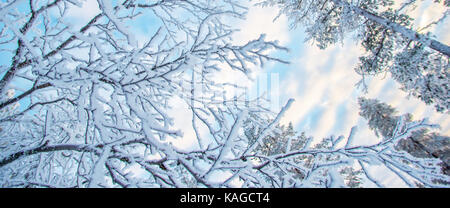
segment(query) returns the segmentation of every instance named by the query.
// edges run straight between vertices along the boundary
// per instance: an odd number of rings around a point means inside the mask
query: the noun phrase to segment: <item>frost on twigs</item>
[[[383,179],[389,175],[396,177],[406,185],[412,187],[420,186],[431,187],[447,187],[450,182],[450,178],[442,173],[439,166],[440,160],[435,158],[416,158],[396,148],[396,144],[401,140],[408,137],[415,132],[423,129],[436,127],[425,122],[427,121],[407,122],[401,117],[396,128],[389,139],[370,145],[358,145],[360,138],[356,134],[356,127],[352,129],[347,137],[326,138],[319,143],[312,147],[304,148],[309,138],[302,135],[296,139],[300,145],[298,149],[273,153],[256,152],[244,155],[242,157],[255,162],[254,169],[247,169],[256,173],[265,179],[264,183],[260,181],[249,183],[243,183],[249,186],[257,186],[269,183],[271,187],[348,187],[369,186],[384,187],[390,184],[383,184]],[[374,175],[372,167],[382,167],[388,170],[385,176]],[[270,145],[276,146],[282,144],[272,143],[268,140]],[[252,177],[249,173],[240,173]],[[342,145],[334,143],[339,141]]]
[[[411,131],[426,126],[424,122],[401,122],[391,138],[383,142],[370,146],[360,146],[354,128],[348,136],[328,138],[313,147],[312,140],[303,134],[296,138],[289,138],[293,133],[292,127],[286,134],[278,123],[294,100],[289,100],[279,113],[268,112],[258,99],[249,101],[240,93],[230,98],[223,93],[224,86],[236,86],[241,83],[220,83],[212,75],[221,70],[233,70],[244,76],[267,61],[287,62],[270,54],[271,50],[287,50],[276,42],[266,41],[264,35],[241,45],[234,44],[231,38],[235,29],[221,21],[227,17],[243,17],[246,11],[237,0],[217,1],[202,0],[164,1],[123,0],[119,1],[89,1],[97,4],[99,11],[85,22],[69,22],[68,11],[80,1],[44,1],[9,1],[0,8],[1,19],[4,24],[0,31],[0,45],[11,57],[9,65],[1,67],[4,74],[0,81],[0,94],[9,94],[0,100],[0,110],[8,109],[16,103],[23,102],[22,108],[0,114],[0,186],[5,187],[303,187],[358,186],[364,173],[375,184],[379,184],[367,165],[384,165],[409,185],[419,183],[425,186],[435,186],[433,179],[448,180],[437,172],[434,160],[413,158],[393,149],[393,145]],[[146,25],[146,38],[139,38],[136,27],[143,14],[156,20]],[[18,82],[27,82],[24,89],[16,90],[13,96],[8,90]],[[176,116],[185,115],[181,128],[176,128]],[[324,37],[329,43],[338,40],[334,37]],[[187,140],[189,144],[182,146],[174,144]],[[277,133],[284,142],[279,143]],[[316,32],[324,32],[323,27]],[[362,170],[357,170],[360,163]]]
[[[90,1],[100,10],[89,19],[73,21],[70,10],[77,6],[85,9],[81,1],[70,1],[50,1],[14,2],[2,3],[1,18],[4,24],[0,32],[0,47],[9,53],[11,62],[1,68],[5,74],[0,81],[0,92],[7,95],[0,100],[0,149],[0,187],[151,187],[222,186],[213,180],[219,172],[228,172],[233,164],[240,168],[251,166],[233,161],[246,143],[242,135],[242,122],[247,119],[246,113],[265,117],[270,114],[255,101],[246,102],[244,95],[237,95],[233,98],[222,96],[224,84],[233,85],[237,83],[218,83],[211,75],[224,68],[240,72],[245,77],[250,71],[268,61],[286,62],[273,56],[269,52],[273,50],[287,50],[276,42],[265,41],[264,37],[239,45],[233,44],[231,38],[235,28],[224,23],[224,17],[243,18],[246,11],[237,1],[140,1],[136,0],[116,1]],[[177,108],[174,98],[181,100],[185,106],[176,116],[183,111],[193,116],[186,127],[195,130],[194,140],[199,144],[192,148],[175,146],[171,143],[190,137],[189,132],[175,128],[172,110]],[[25,90],[7,91],[18,82],[27,82]],[[23,101],[27,101],[21,109],[2,112]],[[146,38],[140,38],[137,26],[146,28]],[[141,16],[152,19],[151,24],[142,24]],[[24,8],[16,11],[16,6]]]

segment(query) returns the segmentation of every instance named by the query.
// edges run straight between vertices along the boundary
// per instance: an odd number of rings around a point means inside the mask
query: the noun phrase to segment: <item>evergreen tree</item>
[[[266,156],[274,156],[300,150],[306,146],[314,138],[310,137],[307,137],[305,131],[299,134],[295,131],[291,122],[290,122],[287,127],[283,125],[277,125],[270,134],[263,138],[261,143],[255,149],[255,153]],[[284,175],[288,172],[293,175],[294,178],[300,181],[304,180],[306,176],[305,172],[300,170],[312,168],[315,161],[320,161],[323,159],[328,162],[339,161],[340,157],[336,155],[300,155],[293,158],[292,162],[298,166],[288,168],[283,171],[277,171],[276,174],[278,178],[282,179]],[[353,188],[359,187],[362,185],[361,178],[362,171],[350,166],[344,166],[339,168],[338,167],[338,172],[341,176],[346,186]],[[245,124],[244,131],[246,136],[249,140],[250,143],[254,143],[263,130],[257,128],[253,123],[248,120]],[[333,143],[332,141],[334,137],[329,138],[325,138],[311,148],[311,149],[322,150],[333,150]],[[328,177],[329,171],[335,171],[333,170],[323,169],[320,174],[324,177]],[[269,177],[267,181],[271,181]]]
[[[389,139],[391,137],[397,123],[399,116],[392,116],[396,113],[395,109],[390,106],[375,99],[368,99],[361,97],[357,99],[360,106],[360,110],[359,114],[368,121],[369,128],[373,130],[377,136],[381,136],[385,139]]]
[[[300,148],[304,143],[307,139],[305,134],[303,131],[299,136],[294,129],[292,123],[289,123],[288,126],[281,125],[277,124],[274,129],[272,133],[265,137],[263,139],[261,143],[255,149],[256,152],[269,156],[282,153],[285,153],[291,150]],[[245,121],[245,129],[244,127],[246,137],[248,138],[250,143],[254,143],[261,133],[262,129],[249,120]],[[267,123],[271,123],[270,119]]]
[[[450,160],[450,137],[440,135],[436,133],[431,133],[426,129],[422,129],[411,133],[407,138],[402,139],[397,143],[396,148],[407,152],[415,157],[422,158],[439,158],[442,162],[441,166],[442,168],[442,172],[448,175],[450,174],[449,170]],[[375,131],[377,136],[381,135],[385,141],[389,139],[393,136],[394,131],[397,127],[397,122],[400,118],[393,107],[387,104],[374,99],[361,98],[359,98],[360,110],[360,115],[367,120],[370,128]],[[407,114],[403,116],[407,121],[412,121],[412,114]]]
[[[348,136],[328,137],[317,145],[310,146],[312,138],[295,132],[292,125],[285,127],[277,124],[295,100],[290,98],[274,118],[258,100],[248,101],[241,94],[229,100],[223,92],[224,86],[237,85],[210,76],[221,70],[232,70],[246,77],[253,66],[262,66],[266,61],[286,62],[269,54],[274,50],[288,50],[274,41],[266,41],[263,34],[257,39],[239,44],[232,41],[234,28],[224,22],[230,18],[243,18],[247,10],[238,0],[214,1],[209,0],[149,1],[139,0],[99,1],[85,1],[96,5],[95,16],[74,24],[71,12],[76,7],[82,6],[82,1],[76,0],[65,1],[60,0],[24,1],[6,0],[0,2],[1,19],[0,46],[3,52],[11,57],[11,61],[1,66],[0,95],[8,94],[0,100],[0,187],[7,187],[335,187],[358,186],[361,175],[381,188],[380,180],[373,177],[364,165],[385,165],[411,188],[416,181],[427,187],[442,187],[434,183],[435,179],[450,180],[439,172],[436,159],[417,159],[396,150],[393,146],[402,136],[433,125],[423,122],[401,122],[390,142],[381,142],[368,146],[357,144],[355,136],[356,127],[352,128]],[[185,127],[194,132],[189,136],[183,135],[184,129],[175,128],[173,116],[179,116],[179,111],[173,112],[174,106],[193,117]],[[149,15],[154,22],[147,29],[148,39],[139,39],[134,36],[140,15]],[[322,15],[323,21],[340,21],[343,6],[327,11],[331,15]],[[331,26],[318,29],[324,36],[324,41],[332,43],[337,37],[323,33],[329,30],[339,31],[343,28]],[[15,95],[10,92],[22,78],[30,83]],[[172,142],[188,138],[197,143],[180,147]],[[29,98],[29,103],[20,109],[14,108],[15,104]],[[325,1],[316,1],[325,9],[330,5]],[[360,164],[361,170],[352,169],[355,164]],[[198,86],[202,87],[202,94],[198,93]]]

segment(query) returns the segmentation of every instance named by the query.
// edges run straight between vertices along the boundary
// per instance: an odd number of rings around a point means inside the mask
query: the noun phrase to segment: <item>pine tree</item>
[[[316,0],[286,1],[266,0],[259,4],[265,6],[278,6],[281,14],[286,14],[291,20],[293,26],[300,25],[304,27],[307,35],[307,40],[313,40],[318,47],[322,49],[343,40],[346,34],[356,34],[357,40],[361,40],[361,45],[365,51],[354,70],[363,77],[358,84],[363,86],[366,91],[365,77],[369,75],[375,75],[387,72],[391,73],[393,79],[401,84],[401,89],[410,94],[417,97],[427,104],[434,105],[437,111],[442,112],[449,110],[450,105],[449,82],[450,84],[449,68],[450,46],[433,39],[432,34],[422,34],[412,27],[413,18],[403,12],[414,4],[415,0],[406,2],[399,8],[394,8],[394,0],[366,0],[358,1],[336,0]],[[445,1],[442,6],[449,7],[449,2]],[[446,13],[438,22],[446,18]],[[434,1],[439,4],[442,1]]]
[[[434,104],[437,111],[444,112],[450,108],[450,87],[449,83],[450,77],[449,62],[449,58],[441,55],[438,53],[426,49],[423,44],[417,43],[411,43],[411,46],[396,55],[392,68],[390,70],[392,78],[401,84],[401,89],[416,97],[417,97],[427,104]]]
[[[291,122],[286,126],[277,124],[271,133],[262,139],[262,143],[258,144],[254,151],[259,154],[266,156],[271,156],[285,153],[290,151],[299,149],[305,144],[308,139],[306,136],[305,132],[303,132],[299,135],[294,129]],[[263,130],[257,127],[250,119],[245,122],[244,133],[247,138],[250,144],[254,144],[259,136],[260,136]],[[304,177],[301,171],[297,169],[294,168],[287,170],[299,176],[295,177],[299,179]],[[279,176],[277,177],[282,177],[283,173],[278,172]],[[271,123],[271,120],[268,120],[267,123]],[[300,157],[300,160],[306,158]]]
[[[262,139],[262,143],[255,148],[255,153],[266,156],[273,156],[299,150],[305,147],[310,140],[314,139],[311,137],[307,137],[305,131],[299,134],[295,131],[291,122],[290,122],[287,127],[283,125],[277,125],[271,134]],[[341,157],[334,155],[299,155],[292,159],[292,161],[304,170],[313,167],[315,160],[321,160],[326,157],[324,160],[329,162],[338,161]],[[350,166],[346,166],[339,168],[338,172],[344,180],[345,185],[352,188],[356,188],[362,185],[361,179],[362,171]],[[246,136],[251,144],[259,137],[262,129],[257,129],[252,122],[247,121],[244,130]],[[296,167],[292,167],[282,171],[277,171],[277,177],[281,179],[288,172],[294,175],[293,178],[302,181],[306,176],[305,172]],[[333,138],[324,138],[311,149],[324,150],[331,150],[333,146],[332,142]],[[325,178],[329,173],[329,171],[335,171],[324,169],[321,174]],[[266,122],[270,123],[270,120]]]
[[[369,128],[373,130],[377,136],[382,136],[385,140],[391,137],[395,127],[399,118],[398,116],[392,116],[396,113],[395,109],[390,106],[375,99],[368,99],[361,97],[358,100],[360,107],[360,115],[368,121]]]
[[[348,166],[343,168],[342,168],[340,172],[339,173],[345,176],[345,181],[347,186],[351,188],[357,188],[361,187],[362,183],[362,179],[361,177],[362,173],[363,173],[361,169],[358,169],[358,170],[350,166]]]
[[[263,138],[262,142],[255,149],[255,151],[265,155],[269,156],[277,154],[284,153],[291,150],[300,148],[307,139],[303,131],[299,136],[294,129],[292,123],[289,123],[288,126],[280,125],[278,123],[272,133],[267,136]],[[254,143],[261,133],[262,129],[258,128],[254,123],[249,120],[245,121],[245,134],[248,139],[250,143]],[[270,119],[267,123],[271,123]],[[289,147],[287,146],[289,142]]]
[[[427,187],[436,187],[434,179],[450,180],[438,172],[436,159],[415,159],[394,149],[393,142],[382,142],[368,146],[354,144],[356,127],[352,128],[348,136],[329,137],[311,148],[311,138],[304,133],[297,135],[292,125],[285,127],[277,124],[295,100],[290,99],[274,117],[258,100],[248,101],[243,94],[230,99],[223,94],[223,86],[236,86],[235,83],[222,83],[210,76],[221,70],[231,70],[247,77],[253,66],[262,66],[266,61],[286,62],[269,54],[274,50],[288,50],[274,41],[266,41],[264,35],[240,45],[232,41],[234,28],[224,22],[230,18],[243,18],[247,10],[237,0],[215,1],[208,0],[158,1],[131,0],[109,1],[104,0],[92,1],[98,9],[92,18],[73,24],[70,14],[74,7],[83,5],[81,0],[64,1],[60,0],[24,1],[7,0],[0,1],[2,26],[0,36],[2,51],[11,57],[10,61],[0,67],[3,72],[0,81],[0,96],[15,87],[18,79],[27,79],[31,85],[18,93],[0,100],[0,120],[0,186],[5,187],[246,187],[336,187],[357,186],[360,174],[380,187],[380,183],[363,167],[374,164],[394,166],[401,180],[411,187],[416,180]],[[156,23],[150,25],[147,39],[134,38],[136,22],[139,15],[149,15]],[[175,128],[174,116],[179,116],[177,109],[192,116],[185,127],[194,132],[188,136],[183,135],[184,129]],[[425,122],[405,122],[398,128],[401,135],[407,135],[418,129],[434,126]],[[172,142],[191,138],[195,141],[190,146],[178,147]],[[26,98],[31,102],[16,111],[7,111]],[[325,16],[324,19],[340,20],[338,16]],[[359,163],[361,170],[347,169]],[[391,141],[398,141],[401,136],[394,136]],[[203,89],[201,95],[197,90],[200,84]],[[337,7],[330,15],[341,10]],[[332,42],[335,36],[326,37]]]
[[[422,158],[439,158],[442,162],[441,166],[442,168],[442,172],[448,175],[450,174],[449,170],[450,160],[450,137],[440,135],[436,133],[430,133],[426,129],[415,131],[408,137],[399,141],[396,146],[397,149],[405,151],[415,157]],[[374,99],[368,99],[361,97],[359,99],[360,111],[360,115],[367,120],[370,128],[375,131],[377,136],[381,135],[385,141],[389,139],[393,136],[394,131],[397,126],[397,122],[400,118],[393,107],[387,104]],[[412,114],[403,115],[408,121],[412,121]]]

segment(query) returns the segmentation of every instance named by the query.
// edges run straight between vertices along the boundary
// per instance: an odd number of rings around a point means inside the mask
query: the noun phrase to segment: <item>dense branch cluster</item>
[[[243,44],[235,44],[231,38],[235,28],[226,24],[225,20],[244,17],[246,10],[237,0],[210,1],[206,0],[157,0],[151,1],[129,0],[116,1],[97,0],[98,13],[80,25],[71,21],[70,12],[74,7],[82,5],[82,1],[74,0],[22,1],[9,0],[0,3],[0,48],[5,57],[11,57],[10,62],[0,66],[2,77],[0,81],[0,187],[333,187],[359,187],[364,180],[382,187],[382,182],[371,174],[370,165],[381,165],[389,169],[409,186],[443,186],[438,181],[450,181],[440,171],[437,158],[416,158],[395,148],[397,142],[419,130],[436,126],[423,121],[399,120],[386,139],[373,145],[363,146],[355,143],[355,126],[347,137],[328,137],[316,146],[311,145],[312,138],[296,134],[292,127],[280,127],[278,123],[295,100],[289,100],[278,113],[268,112],[258,99],[250,101],[238,91],[231,98],[223,92],[224,86],[237,84],[221,82],[214,77],[220,70],[231,70],[247,77],[256,66],[261,66],[268,61],[288,63],[269,54],[272,50],[287,51],[278,42],[265,40],[265,35]],[[188,124],[193,131],[194,143],[189,147],[178,147],[172,143],[192,136],[174,127],[173,110],[179,108],[191,114]],[[344,7],[329,7],[327,2],[317,1],[316,7],[328,8],[328,16],[318,15],[322,21],[337,21],[335,14],[351,14],[352,10]],[[151,15],[157,25],[144,25],[149,30],[147,39],[143,40],[136,36],[137,20],[143,15]],[[337,27],[314,28],[310,34],[336,34],[329,32],[347,30]],[[337,40],[337,36],[319,37],[324,47]]]
[[[98,1],[100,12],[79,29],[71,25],[67,16],[70,9],[81,2],[56,0],[52,1],[29,1],[29,5],[22,5],[15,1],[2,4],[2,34],[4,51],[14,49],[11,65],[2,68],[6,73],[0,82],[1,93],[14,88],[15,83],[26,81],[33,85],[17,96],[4,99],[0,105],[3,110],[26,99],[30,102],[23,110],[8,111],[1,119],[3,149],[1,153],[1,185],[6,186],[25,186],[43,184],[53,187],[92,187],[116,184],[127,187],[145,184],[180,187],[186,171],[202,185],[213,186],[207,179],[209,174],[200,172],[193,162],[198,158],[209,158],[217,163],[209,172],[214,172],[221,159],[230,151],[226,141],[233,140],[239,127],[232,128],[229,124],[245,111],[259,111],[256,105],[242,100],[222,97],[222,83],[211,80],[216,71],[229,69],[249,73],[251,65],[262,64],[267,61],[283,61],[267,54],[267,50],[278,49],[285,50],[274,42],[265,41],[264,36],[242,45],[234,45],[229,41],[234,29],[221,22],[226,17],[241,18],[246,9],[231,1],[213,4],[208,1],[156,1],[152,3],[135,1],[119,1],[117,5],[111,5],[110,1]],[[170,140],[183,138],[182,132],[172,128],[173,118],[169,117],[168,111],[174,107],[170,99],[180,98],[193,115],[193,129],[198,125],[206,125],[210,132],[208,144],[202,144],[202,138],[198,135],[199,148],[192,152],[185,152],[170,145]],[[132,31],[133,21],[144,13],[150,13],[161,22],[160,27],[149,27],[154,30],[150,39],[144,43],[138,41]],[[137,182],[128,172],[134,165],[147,171],[145,180]],[[14,10],[13,7],[25,7],[21,10]],[[177,170],[182,166],[183,171]],[[227,151],[220,151],[224,147]]]

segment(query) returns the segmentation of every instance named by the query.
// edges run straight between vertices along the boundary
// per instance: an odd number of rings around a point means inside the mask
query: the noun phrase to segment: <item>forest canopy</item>
[[[449,64],[450,46],[430,33],[421,32],[425,28],[416,28],[408,11],[421,1],[406,1],[399,5],[392,1],[303,0],[299,1],[277,0],[252,1],[226,0],[215,1],[207,0],[40,0],[6,0],[0,2],[0,150],[0,187],[177,187],[389,187],[375,173],[381,167],[407,187],[448,187],[450,183],[449,171],[450,137],[437,133],[439,126],[424,118],[415,118],[409,113],[399,114],[392,106],[377,99],[365,99],[365,92],[369,91],[368,77],[389,74],[405,93],[432,107],[438,113],[447,116],[449,107]],[[359,106],[359,113],[380,140],[371,141],[357,134],[358,128],[353,122],[345,135],[330,135],[323,138],[313,138],[306,130],[293,125],[280,123],[283,118],[297,116],[288,113],[293,106],[308,106],[308,100],[282,99],[271,92],[249,96],[248,84],[255,82],[254,75],[274,65],[288,66],[296,64],[286,54],[290,53],[295,43],[285,44],[262,33],[248,41],[239,37],[247,29],[237,27],[236,22],[244,22],[252,9],[269,7],[278,13],[274,25],[282,16],[288,18],[291,29],[301,28],[306,39],[322,50],[332,47],[350,34],[363,52],[353,70],[362,80],[354,87],[363,93],[352,101]],[[450,1],[432,1],[445,10],[439,19],[426,27],[433,27],[446,20]],[[271,76],[267,84],[272,90],[278,87],[278,76]],[[319,77],[306,77],[314,82],[321,82]],[[293,89],[280,87],[279,92]]]

